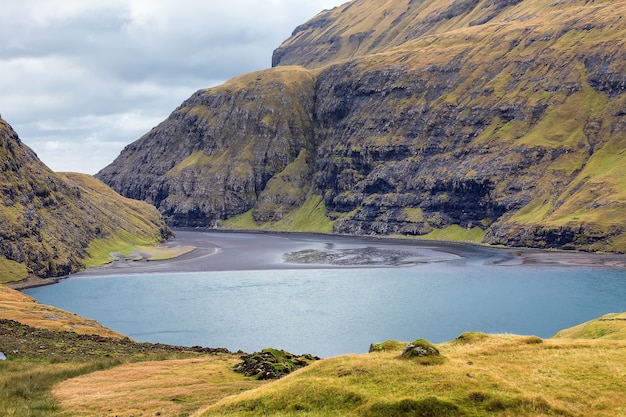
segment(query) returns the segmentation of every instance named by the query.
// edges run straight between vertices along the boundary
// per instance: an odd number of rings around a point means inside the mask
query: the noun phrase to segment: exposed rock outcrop
[[[268,348],[261,351],[250,354],[244,354],[240,357],[242,361],[235,366],[235,371],[249,377],[253,377],[259,380],[267,380],[278,379],[321,359],[310,354],[298,355],[294,355],[285,351]]]
[[[466,238],[503,245],[626,251],[626,194],[624,187],[626,168],[626,27],[621,20],[626,11],[626,2],[456,0],[452,2],[356,0],[324,12],[298,28],[273,55],[275,68],[239,77],[222,86],[196,93],[159,126],[128,147],[98,177],[124,195],[154,203],[170,224],[180,226],[215,226],[234,216],[249,212],[258,226],[282,219],[313,195],[321,196],[336,233],[416,236],[453,230],[437,237]]]

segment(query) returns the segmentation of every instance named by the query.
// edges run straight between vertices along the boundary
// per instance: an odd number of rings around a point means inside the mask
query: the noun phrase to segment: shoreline
[[[205,229],[187,229],[174,229],[176,236],[160,245],[154,247],[155,252],[170,251],[174,256],[152,260],[148,256],[119,258],[105,265],[94,267],[63,277],[43,278],[30,277],[21,281],[3,284],[10,288],[19,290],[55,284],[67,278],[133,274],[244,270],[401,267],[433,262],[451,261],[457,259],[485,258],[485,264],[500,267],[514,266],[579,267],[617,269],[626,269],[626,255],[526,248],[495,247],[468,242],[453,242],[378,236],[354,236],[319,233]],[[293,262],[286,262],[286,255],[295,255],[290,257]]]

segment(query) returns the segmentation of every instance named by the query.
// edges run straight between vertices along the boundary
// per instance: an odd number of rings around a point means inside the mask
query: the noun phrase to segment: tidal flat
[[[170,259],[150,260],[146,257],[124,259],[120,258],[104,266],[91,268],[76,275],[83,276],[158,273],[174,273],[216,271],[239,271],[285,269],[306,269],[376,267],[399,267],[464,259],[483,259],[485,263],[504,266],[516,266],[520,265],[594,267],[626,269],[626,254],[601,254],[582,252],[551,251],[515,248],[497,248],[470,244],[404,239],[340,236],[302,233],[248,233],[236,232],[175,230],[176,237],[165,244],[167,248],[183,247],[196,249],[185,251],[183,255]]]

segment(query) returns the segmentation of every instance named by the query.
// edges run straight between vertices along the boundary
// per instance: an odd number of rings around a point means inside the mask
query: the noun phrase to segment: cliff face
[[[156,242],[170,236],[171,232],[164,223],[155,209],[144,203],[123,198],[99,181],[87,175],[54,173],[41,162],[32,150],[23,144],[15,132],[4,120],[0,119],[0,191],[3,199],[0,205],[0,282],[20,280],[30,274],[43,278],[65,275],[84,267],[84,259],[88,257],[88,248],[95,240],[104,240],[123,236],[124,240],[149,241]]]
[[[300,68],[283,68],[270,71],[246,75],[235,79],[223,86],[198,92],[176,109],[168,119],[136,142],[128,146],[114,163],[96,175],[123,195],[131,198],[148,201],[158,207],[172,226],[208,226],[214,222],[249,210],[258,205],[259,218],[273,218],[270,200],[263,206],[264,191],[270,179],[282,172],[299,157],[304,166],[308,163],[307,151],[314,151],[312,140],[314,128],[312,114],[315,78],[308,72]],[[300,204],[305,200],[298,189],[289,200],[289,206]],[[304,184],[310,175],[306,169],[300,174]]]
[[[626,196],[626,24],[626,2],[457,0],[453,1],[382,1],[360,0],[322,13],[301,27],[274,53],[274,69],[240,77],[221,87],[198,92],[155,129],[129,147],[97,176],[122,194],[154,203],[173,225],[213,226],[232,216],[250,211],[258,225],[281,219],[313,195],[321,195],[336,233],[421,235],[466,238],[504,245],[626,251]]]

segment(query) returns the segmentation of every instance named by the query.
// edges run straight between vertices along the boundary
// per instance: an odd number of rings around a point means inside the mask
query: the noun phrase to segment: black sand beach
[[[626,268],[626,255],[516,249],[503,249],[452,243],[390,239],[364,238],[306,234],[249,233],[177,230],[175,239],[168,242],[166,246],[194,246],[195,250],[173,259],[155,261],[137,260],[118,260],[104,266],[83,271],[75,276],[93,276],[148,273],[247,270],[360,267],[400,267],[429,262],[438,262],[464,258],[480,258],[491,264],[504,266],[509,265],[538,265],[606,267],[613,268]]]

